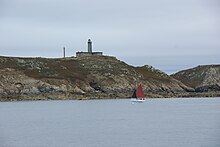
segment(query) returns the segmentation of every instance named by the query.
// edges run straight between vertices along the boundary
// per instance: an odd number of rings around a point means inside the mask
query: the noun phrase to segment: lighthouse
[[[93,52],[92,49],[92,43],[91,39],[88,39],[87,43],[88,47],[88,51],[86,52],[76,52],[76,57],[80,57],[91,56],[95,56],[93,57],[97,56],[101,56],[104,54],[101,52]]]
[[[88,53],[92,53],[92,43],[91,39],[88,39]]]

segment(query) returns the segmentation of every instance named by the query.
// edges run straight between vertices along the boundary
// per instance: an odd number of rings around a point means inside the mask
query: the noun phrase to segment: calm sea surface
[[[0,147],[220,147],[220,98],[198,98],[194,99],[190,98],[183,99],[179,98],[177,99],[150,99],[143,103],[137,103],[133,104],[128,100],[99,100],[77,101],[39,101],[17,102],[4,102],[0,103]]]

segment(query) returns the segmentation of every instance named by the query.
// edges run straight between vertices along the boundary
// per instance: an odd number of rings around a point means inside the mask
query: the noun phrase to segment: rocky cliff
[[[147,65],[142,67],[134,67],[116,59],[115,57],[103,56],[90,56],[84,57],[59,59],[37,58],[28,58],[6,57],[0,57],[0,101],[17,100],[51,99],[85,99],[108,98],[123,98],[130,97],[134,87],[135,87],[138,82],[142,83],[144,91],[147,97],[172,97],[180,95],[193,90],[193,89],[186,86],[182,83],[162,72],[153,68],[153,67]]]
[[[194,88],[196,92],[219,92],[220,94],[220,65],[205,65],[201,66],[197,66],[197,67],[181,71],[171,76],[188,86]]]

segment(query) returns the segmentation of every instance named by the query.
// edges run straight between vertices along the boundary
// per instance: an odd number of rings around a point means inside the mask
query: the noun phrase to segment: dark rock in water
[[[194,90],[197,92],[203,92],[216,91],[220,91],[220,86],[218,85],[209,85],[207,86],[198,87]]]

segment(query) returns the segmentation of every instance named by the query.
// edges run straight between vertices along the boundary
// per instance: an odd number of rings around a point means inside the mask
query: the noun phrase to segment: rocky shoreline
[[[163,72],[148,65],[140,67],[133,67],[113,57],[105,56],[87,56],[89,57],[67,58],[63,59],[33,58],[4,57],[0,57],[0,101],[34,100],[63,100],[70,99],[85,100],[89,99],[130,98],[134,87],[140,82],[142,83],[145,95],[150,98],[187,97],[216,97],[220,96],[219,79],[220,67],[217,65],[214,67],[210,65],[205,68],[207,69],[211,68],[211,72],[204,71],[207,83],[203,82],[202,86],[193,86],[187,83],[187,79],[177,75],[178,74],[187,77],[186,75],[180,74],[180,72],[175,75],[170,76]],[[189,75],[192,75],[192,73],[184,71]],[[196,78],[192,79],[197,82]],[[192,71],[196,75],[195,70]],[[198,81],[202,81],[200,78]],[[193,80],[189,78],[188,80]]]

